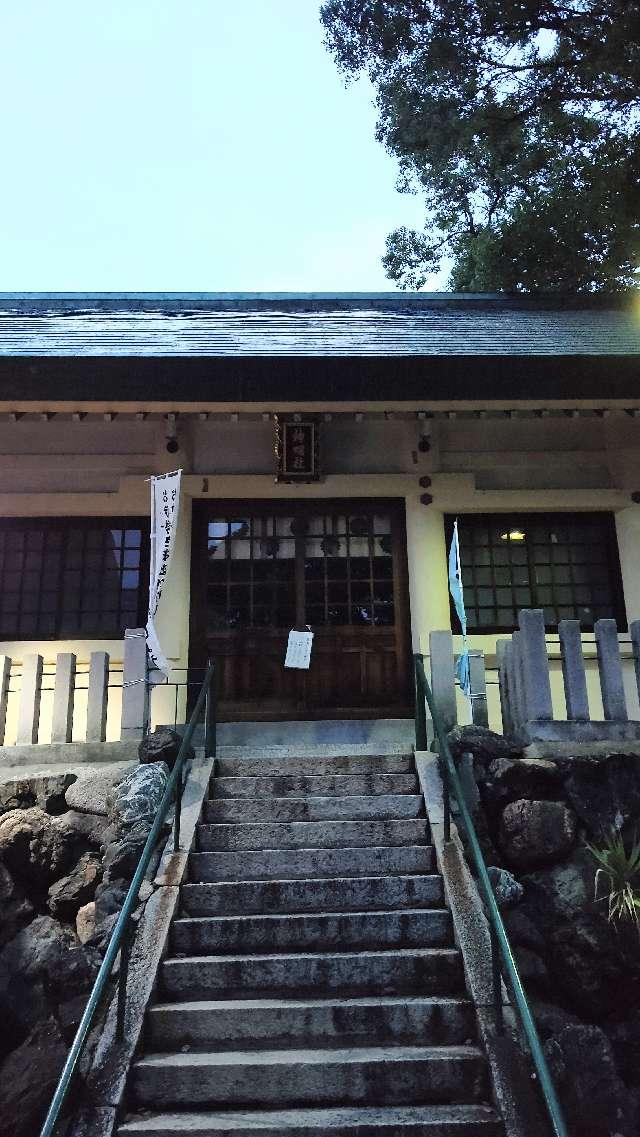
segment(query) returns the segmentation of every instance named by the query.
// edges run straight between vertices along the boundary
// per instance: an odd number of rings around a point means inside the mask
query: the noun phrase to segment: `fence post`
[[[147,658],[145,629],[127,629],[125,633],[124,650],[122,704],[121,737],[123,741],[140,741],[144,736],[146,726],[148,701],[147,688]]]
[[[431,679],[431,686],[435,704],[439,711],[446,731],[450,730],[457,724],[457,719],[453,641],[452,633],[448,631],[431,631],[429,635]]]
[[[415,715],[415,743],[417,751],[426,751],[428,747],[427,724],[425,698],[425,694],[419,679],[418,670],[418,662],[423,657],[415,653],[414,660]]]
[[[11,658],[5,655],[1,657],[0,668],[0,745],[4,745],[10,679],[12,662]]]
[[[106,730],[109,666],[110,658],[107,652],[91,652],[88,685],[87,716],[86,742],[103,742],[106,738]]]
[[[472,718],[473,724],[489,727],[488,715],[486,679],[484,651],[471,651],[469,658]]]
[[[59,653],[56,657],[56,668],[54,688],[51,739],[51,743],[66,743],[71,741],[72,733],[76,667],[76,655],[72,653]]]
[[[548,657],[546,648],[544,614],[542,609],[524,609],[519,612],[519,630],[524,688],[524,703],[527,721],[539,722],[551,721],[553,717]]]
[[[514,722],[511,704],[511,699],[509,669],[509,654],[512,649],[509,641],[505,639],[496,640],[496,653],[498,669],[499,689],[503,734],[508,737],[514,733]]]
[[[633,654],[636,685],[638,692],[638,696],[640,701],[640,620],[636,620],[631,622],[629,630],[630,632]]]
[[[28,654],[23,657],[22,674],[22,683],[19,701],[17,731],[16,744],[37,744],[40,710],[43,658],[40,654]]]
[[[521,728],[527,718],[522,661],[521,632],[513,632],[509,653],[510,675],[509,683],[512,700],[512,713],[516,728]]]
[[[604,716],[607,721],[628,721],[628,717],[616,622],[612,619],[602,619],[595,622],[594,627]]]
[[[590,721],[586,676],[579,620],[568,619],[559,621],[558,628],[567,717],[571,721]]]

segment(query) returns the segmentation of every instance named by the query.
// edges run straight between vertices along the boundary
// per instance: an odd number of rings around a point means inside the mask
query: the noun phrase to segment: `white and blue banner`
[[[151,531],[149,599],[149,612],[146,630],[150,683],[157,683],[167,679],[170,671],[170,666],[158,638],[155,622],[171,561],[174,547],[179,514],[181,478],[182,469],[151,478]]]
[[[458,529],[457,519],[454,523],[452,540],[450,545],[448,566],[449,570],[449,588],[460,624],[463,638],[463,650],[458,659],[456,667],[456,674],[461,688],[466,696],[471,700],[471,691],[469,653],[467,642],[467,623],[461,571]]]

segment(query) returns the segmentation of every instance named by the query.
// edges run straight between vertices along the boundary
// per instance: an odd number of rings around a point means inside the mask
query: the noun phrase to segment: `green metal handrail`
[[[123,1041],[128,965],[134,934],[132,916],[138,900],[139,891],[160,836],[165,819],[175,794],[176,802],[174,822],[174,851],[179,850],[182,793],[184,789],[183,768],[196,726],[205,707],[205,754],[214,757],[216,749],[214,671],[214,663],[210,662],[195,705],[187,726],[172,770],[121,910],[109,940],[103,960],[89,997],[77,1031],[40,1133],[40,1137],[52,1137],[82,1054],[99,1004],[108,984],[117,955],[121,951],[119,975],[116,1040]]]
[[[476,871],[488,918],[491,937],[495,1004],[498,1033],[503,1032],[501,989],[500,985],[501,963],[527,1041],[555,1137],[568,1137],[568,1132],[561,1107],[511,948],[505,927],[495,897],[470,811],[467,806],[461,781],[450,748],[443,723],[426,676],[422,655],[415,655],[416,705],[416,750],[428,750],[425,699],[430,711],[435,733],[438,741],[444,792],[444,834],[446,842],[450,839],[449,822],[449,791],[455,795]]]

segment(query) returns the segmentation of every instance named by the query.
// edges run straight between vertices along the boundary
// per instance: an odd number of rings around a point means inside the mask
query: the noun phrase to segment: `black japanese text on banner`
[[[151,478],[151,534],[149,612],[146,630],[149,658],[150,682],[156,683],[168,678],[170,666],[159,642],[155,625],[155,621],[172,557],[178,520],[180,500],[181,469],[166,474]]]

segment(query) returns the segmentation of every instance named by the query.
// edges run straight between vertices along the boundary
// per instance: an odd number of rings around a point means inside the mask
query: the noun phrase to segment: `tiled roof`
[[[617,298],[540,298],[487,295],[386,293],[337,295],[305,294],[0,294],[0,356],[59,357],[318,357],[469,356],[635,356],[640,354],[640,304]]]

